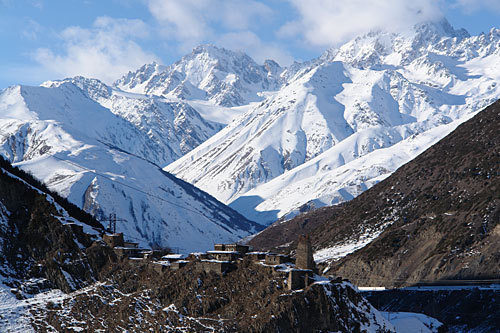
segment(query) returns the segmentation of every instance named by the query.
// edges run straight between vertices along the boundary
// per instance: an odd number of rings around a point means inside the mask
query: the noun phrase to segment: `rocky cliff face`
[[[95,281],[98,276],[94,259],[86,251],[98,237],[99,231],[102,227],[96,220],[56,194],[48,194],[42,191],[45,187],[31,176],[18,169],[12,168],[6,160],[0,159],[0,284],[11,288],[12,292],[20,299],[32,297],[35,293],[56,288],[69,293]],[[74,219],[76,214],[81,220]],[[72,217],[67,211],[74,213]]]

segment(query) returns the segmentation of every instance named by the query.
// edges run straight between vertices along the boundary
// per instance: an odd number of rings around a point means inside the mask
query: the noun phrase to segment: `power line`
[[[217,223],[213,221],[205,215],[197,211],[187,207],[180,205],[176,203],[163,198],[130,185],[116,180],[106,175],[90,169],[75,163],[71,161],[60,158],[54,155],[51,156],[63,162],[65,162],[86,171],[102,177],[107,179],[113,182],[129,188],[154,198],[168,203],[177,207],[181,208],[199,215],[204,217],[213,222],[217,224]]]

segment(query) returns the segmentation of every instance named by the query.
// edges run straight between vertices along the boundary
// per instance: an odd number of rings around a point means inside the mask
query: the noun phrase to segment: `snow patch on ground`
[[[441,322],[434,318],[428,316],[424,314],[417,313],[401,312],[380,312],[384,317],[394,325],[396,332],[407,333],[433,333],[438,332],[438,328],[443,325]]]

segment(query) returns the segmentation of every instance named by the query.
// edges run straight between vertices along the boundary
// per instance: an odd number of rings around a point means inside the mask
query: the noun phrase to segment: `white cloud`
[[[31,0],[31,4],[35,7],[39,9],[42,9],[44,6],[44,4],[42,0]]]
[[[181,51],[186,51],[200,43],[208,41],[214,41],[218,42],[222,35],[229,33],[240,33],[248,30],[260,22],[271,19],[273,12],[271,8],[260,1],[249,0],[148,0],[148,7],[152,15],[158,22],[163,31],[162,35],[168,39],[174,40],[180,44]]]
[[[454,6],[461,8],[464,12],[468,13],[472,13],[483,9],[492,10],[497,12],[500,13],[500,1],[498,0],[457,0],[454,4]]]
[[[290,65],[294,59],[292,55],[283,47],[275,43],[268,43],[264,42],[254,33],[250,31],[243,31],[241,32],[235,32],[223,34],[219,39],[220,46],[234,50],[240,50],[245,52],[258,62],[262,63],[267,59],[271,59],[276,61],[282,66]]]
[[[399,30],[423,21],[434,20],[443,17],[440,8],[442,1],[438,0],[310,0],[306,1],[298,0],[288,0],[298,11],[300,18],[285,25],[277,32],[280,37],[301,35],[311,44],[319,46],[329,46],[344,42],[358,35],[374,29],[382,28],[392,30]]]
[[[44,69],[56,76],[65,77],[80,75],[101,79],[109,84],[128,71],[144,64],[158,59],[154,54],[144,51],[134,40],[147,37],[149,33],[148,28],[143,21],[135,19],[115,19],[108,17],[98,17],[91,28],[87,29],[75,26],[67,28],[61,32],[60,37],[63,43],[61,52],[56,52],[47,48],[38,48],[34,54],[35,60],[41,64]]]
[[[211,32],[206,21],[204,8],[206,8],[209,1],[205,0],[166,1],[158,0],[150,0],[148,4],[150,12],[163,26],[166,32],[165,36],[170,34],[172,38],[181,40],[192,39],[196,40],[201,39],[207,34]]]
[[[42,26],[36,21],[32,19],[27,19],[25,23],[25,28],[21,31],[21,35],[26,38],[31,40],[35,40],[38,39],[39,35],[43,32],[45,31],[44,27]]]

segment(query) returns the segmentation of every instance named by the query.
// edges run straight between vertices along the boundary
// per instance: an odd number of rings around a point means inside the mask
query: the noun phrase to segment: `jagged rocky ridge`
[[[318,59],[286,69],[281,76],[289,78],[278,92],[267,94],[267,98],[198,147],[165,169],[205,190],[253,220],[269,223],[279,217],[294,217],[301,209],[336,204],[351,199],[375,184],[444,136],[472,114],[500,97],[499,82],[500,34],[497,28],[479,36],[469,36],[464,30],[455,30],[444,20],[440,22],[417,25],[413,30],[397,34],[378,31],[359,37],[337,49],[331,49]]]
[[[82,90],[85,95],[133,125],[146,139],[140,146],[140,150],[131,148],[131,144],[123,141],[117,146],[124,150],[132,152],[143,158],[160,165],[166,165],[176,160],[203,142],[223,128],[221,124],[204,119],[198,112],[185,102],[168,100],[158,97],[128,93],[114,89],[95,79],[89,79],[82,77],[73,78],[57,81],[49,81],[42,84],[43,87],[54,88],[70,83],[75,85]],[[125,135],[135,135],[132,133],[125,133]]]
[[[146,129],[149,120],[144,120],[140,113],[151,115],[149,111],[141,110],[131,107],[127,109],[118,108],[110,110],[94,100],[102,101],[102,96],[111,91],[96,80],[75,79],[46,84],[50,87],[15,86],[0,92],[0,153],[10,161],[30,172],[52,189],[100,219],[106,218],[111,212],[128,221],[118,225],[118,230],[123,232],[131,239],[139,242],[143,245],[168,246],[186,252],[210,248],[215,241],[230,242],[259,230],[260,226],[247,220],[206,193],[160,169],[154,162],[162,159],[162,143],[151,139],[150,135],[159,135],[152,128]],[[118,113],[129,111],[128,115],[139,118],[140,122],[129,121],[111,111]],[[166,127],[168,123],[159,123],[157,128]],[[162,101],[151,101],[155,105],[161,105]],[[112,95],[107,101],[114,100]],[[116,100],[123,98],[117,95]]]
[[[497,164],[500,159],[498,128],[500,117],[500,102],[499,100],[460,126],[450,134],[410,162],[400,168],[391,176],[347,203],[334,207],[327,207],[300,215],[288,222],[276,223],[251,240],[250,244],[262,247],[294,246],[293,242],[300,233],[310,233],[315,251],[315,259],[329,262],[328,271],[352,280],[356,285],[385,286],[400,286],[424,281],[486,279],[498,279],[500,258],[500,175]],[[281,232],[285,229],[293,230]]]

